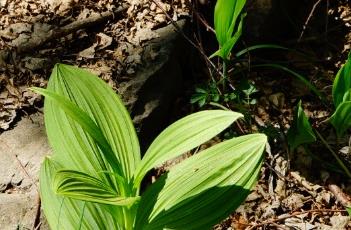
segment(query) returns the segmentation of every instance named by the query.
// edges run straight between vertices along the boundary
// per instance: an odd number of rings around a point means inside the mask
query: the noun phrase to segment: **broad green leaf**
[[[122,230],[123,223],[123,213],[119,207],[114,207],[112,214],[107,207],[98,204],[76,200],[57,195],[56,195],[52,189],[52,183],[53,177],[56,173],[57,170],[61,168],[58,164],[54,162],[50,159],[46,158],[43,163],[40,172],[40,194],[42,202],[42,207],[47,220],[52,230],[91,229],[118,229]],[[120,224],[119,221],[122,221]]]
[[[330,118],[330,121],[331,123],[334,127],[336,131],[338,137],[342,137],[345,132],[351,127],[351,101],[346,101],[348,102],[343,102],[339,105],[334,113]]]
[[[232,49],[235,44],[241,35],[242,31],[242,27],[243,19],[245,14],[242,14],[240,21],[238,26],[237,20],[241,13],[246,2],[246,0],[218,0],[215,7],[214,18],[214,23],[216,34],[217,39],[220,47],[221,48],[210,57],[213,57],[217,55],[226,60],[227,60]],[[234,32],[236,27],[236,32]]]
[[[177,165],[151,185],[142,196],[139,210],[136,221],[136,229],[141,229],[146,230],[151,229],[155,230],[162,229],[211,229],[212,226],[225,218],[241,204],[249,193],[250,190],[256,182],[263,158],[263,153],[267,140],[266,136],[261,134],[253,134],[232,139],[216,145],[197,154],[185,160]]]
[[[124,206],[130,206],[140,198],[138,197],[120,197],[117,191],[112,188],[107,184],[97,178],[96,178],[84,173],[71,170],[61,170],[56,173],[54,178],[53,187],[57,194],[76,199],[87,201],[113,205]]]
[[[308,120],[308,118],[305,114],[301,105],[301,100],[296,107],[295,110],[294,119],[292,124],[287,134],[288,143],[290,147],[291,151],[295,149],[299,146],[303,144],[315,142],[316,138],[312,128]]]
[[[344,64],[338,72],[334,81],[332,90],[334,105],[336,109],[343,101],[344,103],[345,94],[349,94],[349,92],[351,88],[351,53],[350,51],[349,56],[347,62]],[[345,97],[348,98],[348,100],[350,96]]]
[[[97,154],[95,155],[95,159],[105,172],[109,169],[113,170],[115,174],[120,175],[122,174],[121,168],[117,159],[110,146],[107,142],[104,136],[93,120],[91,120],[87,113],[82,110],[74,104],[67,99],[55,93],[45,89],[37,88],[33,88],[34,91],[43,95],[48,99],[53,101],[58,107],[64,111],[67,116],[71,118],[78,123],[82,127],[84,131],[90,135],[100,148],[103,151],[97,151]],[[125,182],[123,177],[119,177],[117,181],[122,189]],[[111,185],[114,184],[114,178],[110,178]],[[105,163],[110,163],[111,167],[110,167]],[[106,162],[105,162],[104,158],[106,158]]]
[[[209,110],[207,111],[201,111],[185,117],[174,123],[164,130],[152,143],[145,154],[137,171],[135,186],[138,186],[144,176],[151,169],[161,164],[166,161],[174,158],[192,149],[209,140],[218,134],[239,118],[243,117],[242,114],[230,111],[218,110]]]
[[[123,173],[129,181],[133,173],[140,160],[140,153],[138,141],[134,128],[129,115],[118,96],[115,93],[106,83],[94,75],[84,70],[71,66],[61,64],[57,64],[54,69],[48,84],[48,89],[65,97],[88,114],[90,118],[94,121],[101,131],[121,165]],[[57,109],[57,105],[54,101],[46,100],[44,108],[45,122],[49,141],[54,151],[53,158],[66,168],[87,173],[97,178],[101,177],[100,171],[107,171],[98,159],[100,149],[92,138],[81,128],[79,124],[73,121],[63,110]]]

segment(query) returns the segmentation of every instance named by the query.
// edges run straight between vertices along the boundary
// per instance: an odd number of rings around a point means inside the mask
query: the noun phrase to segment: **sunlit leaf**
[[[267,139],[265,135],[259,134],[253,134],[232,139],[216,145],[193,156],[177,165],[148,188],[148,189],[142,196],[136,222],[136,229],[141,229],[145,230],[152,229],[211,229],[212,226],[226,217],[241,204],[249,193],[250,190],[255,183],[259,172],[263,157],[263,152]]]
[[[214,18],[214,24],[216,35],[220,48],[216,53],[211,56],[212,57],[218,55],[224,59],[228,59],[228,57],[233,47],[241,35],[242,26],[244,15],[241,16],[239,26],[237,22],[240,15],[247,0],[218,0],[215,7]]]
[[[218,56],[226,60],[228,59],[232,49],[237,42],[240,37],[241,37],[242,33],[243,19],[245,18],[246,14],[242,14],[237,30],[233,36],[229,39],[220,47],[218,51],[217,51],[209,57],[211,58],[215,56]]]
[[[65,113],[67,115],[75,121],[80,125],[81,125],[85,132],[89,134],[98,145],[102,151],[101,155],[96,155],[96,160],[98,160],[100,165],[104,167],[105,171],[109,167],[105,166],[104,157],[105,157],[114,170],[115,168],[119,176],[122,173],[119,163],[110,146],[102,133],[100,129],[95,123],[88,115],[87,113],[82,110],[66,98],[48,90],[43,89],[39,88],[33,88],[34,91],[43,95],[48,99],[54,101],[58,108],[62,109]]]
[[[129,181],[133,173],[140,160],[140,153],[138,141],[130,116],[119,98],[111,88],[104,82],[94,75],[84,70],[71,66],[61,64],[57,64],[54,69],[48,84],[48,89],[65,97],[81,109],[86,112],[99,128],[119,161],[123,172]],[[97,159],[100,150],[96,144],[86,132],[63,111],[59,109],[54,101],[46,100],[44,108],[45,122],[49,141],[54,151],[54,158],[61,164],[70,169],[87,173],[95,177],[101,177],[100,172],[106,170]]]
[[[351,79],[351,53],[350,51],[349,56],[347,62],[344,64],[338,72],[334,81],[332,90],[334,105],[336,109],[341,103],[346,101],[350,99]],[[346,96],[344,95],[347,94]]]
[[[138,197],[121,197],[118,192],[102,181],[96,178],[84,173],[71,170],[61,170],[56,173],[54,178],[53,187],[57,194],[76,199],[87,201],[113,205],[124,206],[130,206],[140,198]]]
[[[218,134],[239,118],[243,117],[242,114],[230,111],[218,110],[211,110],[207,111],[203,111],[195,113],[179,120],[168,127],[152,142],[146,153],[136,174],[136,185],[138,185],[146,173],[151,169],[166,161],[176,157],[192,149],[209,140]]]
[[[334,127],[336,131],[338,137],[342,137],[345,132],[351,127],[351,101],[346,101],[348,102],[343,102],[339,105],[334,113],[330,118],[330,121],[331,123]]]
[[[288,131],[287,135],[288,143],[290,147],[291,151],[295,149],[299,146],[303,144],[315,142],[316,138],[312,128],[308,120],[308,118],[305,114],[300,101],[296,107],[295,110],[293,123]]]
[[[52,189],[52,183],[53,177],[56,173],[57,170],[61,168],[58,164],[56,164],[50,159],[46,158],[43,163],[40,172],[40,194],[42,202],[42,206],[46,218],[52,230],[67,229],[122,229],[123,221],[123,216],[121,210],[117,206],[113,210],[113,216],[111,213],[105,206],[100,205],[89,202],[85,202],[68,198],[62,196],[56,195]],[[122,222],[122,225],[118,224]]]

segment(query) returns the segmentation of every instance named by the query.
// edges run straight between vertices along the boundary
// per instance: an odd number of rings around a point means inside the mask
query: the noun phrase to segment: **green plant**
[[[218,102],[220,99],[220,95],[217,89],[217,87],[215,83],[211,83],[206,87],[196,87],[195,89],[195,93],[191,96],[190,103],[193,104],[197,103],[200,108],[204,106],[206,103],[213,102]]]
[[[218,51],[211,55],[211,57],[218,56],[222,58],[225,61],[229,60],[230,54],[234,46],[240,37],[242,33],[243,20],[246,15],[245,13],[241,13],[247,0],[217,0],[214,13],[214,27],[216,34],[217,40],[220,47]],[[239,24],[238,21],[239,17],[240,19]]]
[[[216,35],[217,40],[219,45],[219,49],[215,53],[210,56],[210,58],[218,56],[223,60],[223,73],[221,81],[223,85],[223,89],[225,89],[227,78],[227,68],[228,62],[230,58],[230,54],[234,46],[242,34],[243,20],[247,13],[241,13],[246,3],[246,0],[217,0],[214,13],[214,27]],[[238,22],[239,17],[240,17],[240,21]]]
[[[287,134],[287,138],[290,149],[290,151],[294,151],[298,146],[309,143],[312,143],[316,141],[316,137],[306,115],[303,110],[302,106],[301,105],[301,101],[299,101],[299,102],[295,109],[294,118],[293,122]]]
[[[262,134],[252,134],[231,139],[211,147],[181,162],[141,192],[141,184],[149,170],[200,145],[218,134],[242,115],[231,111],[216,110],[202,111],[188,116],[167,127],[152,143],[142,158],[136,133],[128,113],[118,96],[99,78],[79,68],[57,63],[50,78],[47,89],[35,88],[32,89],[46,97],[44,108],[45,121],[48,138],[53,150],[52,156],[45,159],[42,165],[40,175],[40,191],[44,213],[52,229],[195,229],[209,229],[225,217],[243,201],[256,181],[263,158],[263,152],[266,142],[266,136]]]
[[[340,137],[345,133],[345,131],[351,127],[351,53],[350,51],[347,61],[341,68],[338,72],[334,81],[333,86],[332,92],[334,105],[336,109],[334,113],[330,118],[330,122],[334,127],[336,131],[337,136]]]
[[[309,122],[307,117],[303,110],[301,104],[301,100],[297,106],[295,110],[294,118],[293,123],[288,131],[287,135],[287,139],[289,147],[290,147],[290,151],[294,151],[298,146],[303,145],[308,143],[312,143],[316,141],[315,133],[325,146],[332,154],[336,160],[339,165],[347,176],[351,178],[351,172],[323,137],[316,129],[313,129]],[[304,149],[309,152],[307,148]]]

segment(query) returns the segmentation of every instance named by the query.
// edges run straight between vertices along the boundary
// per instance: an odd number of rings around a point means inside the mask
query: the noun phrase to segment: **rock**
[[[27,118],[23,118],[12,130],[5,132],[0,135],[0,212],[2,229],[32,229],[35,218],[38,205],[38,176],[41,162],[43,158],[50,150],[45,133],[42,115],[37,114]]]
[[[185,67],[189,66],[188,61],[190,50],[187,46],[187,42],[183,38],[175,29],[172,24],[154,31],[158,34],[158,37],[146,43],[141,59],[142,66],[137,70],[132,80],[122,84],[118,88],[118,92],[129,109],[139,130],[139,134],[141,141],[141,146],[143,150],[154,138],[167,124],[166,118],[176,96],[182,92],[182,84]],[[186,26],[186,21],[182,20],[178,22],[178,27],[185,30]]]

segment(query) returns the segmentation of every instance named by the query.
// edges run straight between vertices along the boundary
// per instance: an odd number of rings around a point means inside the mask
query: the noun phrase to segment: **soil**
[[[267,49],[250,53],[230,66],[230,83],[236,88],[246,80],[259,90],[251,96],[257,103],[250,105],[228,102],[222,103],[231,109],[245,113],[247,120],[229,131],[200,147],[205,148],[230,136],[260,131],[268,134],[270,145],[261,172],[260,180],[245,202],[231,215],[213,229],[351,229],[351,222],[344,206],[350,205],[351,181],[337,170],[331,170],[329,163],[337,167],[335,160],[321,141],[293,152],[288,151],[286,133],[292,122],[294,105],[301,99],[306,114],[310,117],[310,121],[350,167],[351,162],[345,149],[349,148],[349,134],[337,142],[332,129],[325,122],[332,112],[331,87],[336,72],[344,62],[351,47],[351,5],[349,0],[333,1],[287,1],[280,6],[275,0],[267,1],[253,0],[248,3],[248,25],[242,41],[234,52],[251,45],[263,43],[281,45],[290,48],[284,51]],[[181,19],[186,19],[191,22],[191,31],[185,34],[203,53],[210,54],[216,49],[215,36],[211,30],[214,1],[164,0],[157,5],[153,1],[139,0],[114,1],[110,0],[89,1],[85,0],[0,0],[0,50],[7,52],[0,52],[0,134],[5,135],[18,125],[21,119],[41,111],[44,99],[27,89],[31,86],[45,87],[54,63],[61,62],[86,68],[98,75],[116,89],[130,81],[144,64],[142,57],[146,43],[158,36],[154,31]],[[172,102],[173,108],[166,120],[170,122],[180,117],[203,108],[215,108],[208,104],[201,108],[189,102],[196,86],[202,86],[210,82],[211,76],[206,58],[197,51],[192,65],[180,96]],[[76,21],[83,21],[93,17],[99,17],[105,12],[116,12],[103,20],[82,26],[73,33],[49,39],[29,51],[20,49],[29,40],[39,40],[53,30],[57,30]],[[297,79],[285,72],[272,68],[255,68],[256,64],[280,64],[301,74],[327,97],[323,101]],[[177,162],[168,162],[151,176],[157,176]],[[13,192],[13,186],[1,190],[0,195]],[[280,20],[282,9],[286,12],[284,20]],[[178,161],[192,154],[188,153]],[[296,2],[306,5],[301,7]],[[239,74],[236,69],[243,69]],[[151,56],[159,54],[150,52]]]

